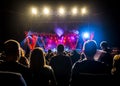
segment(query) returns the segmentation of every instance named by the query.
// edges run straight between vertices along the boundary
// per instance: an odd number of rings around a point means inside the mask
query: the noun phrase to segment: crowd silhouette
[[[120,55],[119,48],[110,48],[108,45],[107,41],[102,41],[99,45],[101,49],[98,49],[97,44],[95,40],[87,40],[84,42],[82,51],[79,52],[75,50],[68,50],[66,51],[63,44],[59,44],[56,48],[57,52],[53,52],[50,48],[47,53],[40,47],[37,46],[28,53],[28,51],[26,55],[26,51],[23,49],[18,41],[13,39],[10,39],[4,42],[4,49],[0,53],[0,86],[5,86],[5,83],[1,83],[2,82],[11,82],[11,85],[14,86],[14,84],[17,86],[79,86],[80,84],[84,84],[84,86],[87,82],[91,82],[88,84],[93,85],[97,85],[94,83],[99,83],[100,85],[109,84],[119,84],[120,76]],[[19,79],[14,79],[17,74]],[[6,76],[8,76],[12,78],[13,79],[10,79]],[[3,72],[5,74],[7,75],[3,76]],[[20,81],[15,81],[18,80]]]

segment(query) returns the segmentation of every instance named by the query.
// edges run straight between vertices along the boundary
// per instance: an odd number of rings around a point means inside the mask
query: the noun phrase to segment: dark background
[[[116,47],[116,46],[120,47],[120,40],[119,36],[120,32],[120,10],[120,5],[119,0],[76,0],[72,1],[64,0],[57,1],[59,0],[48,0],[50,1],[44,0],[4,0],[0,0],[0,44],[2,47],[3,42],[8,39],[15,39],[19,41],[20,43],[25,37],[25,36],[24,32],[27,31],[31,30],[41,32],[54,32],[53,28],[54,28],[53,22],[55,21],[56,17],[52,17],[51,19],[47,18],[39,18],[41,19],[40,21],[37,17],[36,19],[31,17],[29,13],[29,8],[32,6],[40,6],[48,4],[49,5],[54,9],[57,8],[58,5],[62,4],[66,6],[68,8],[73,5],[81,6],[85,6],[84,5],[88,7],[90,12],[88,17],[83,19],[84,18],[74,18],[74,19],[67,17],[64,19],[57,19],[60,21],[65,21],[61,24],[68,24],[68,26],[73,24],[73,20],[80,24],[84,24],[80,22],[86,20],[88,21],[91,26],[94,26],[99,28],[91,29],[95,31],[95,39],[100,39],[99,42],[103,40],[107,40],[110,45],[111,46]],[[69,24],[65,22],[71,21]],[[50,21],[46,23],[45,21]]]

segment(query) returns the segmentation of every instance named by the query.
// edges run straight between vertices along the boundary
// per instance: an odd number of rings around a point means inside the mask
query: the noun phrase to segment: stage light
[[[50,13],[50,12],[49,8],[45,7],[43,10],[43,12],[45,15],[49,15]]]
[[[65,14],[65,10],[62,6],[61,8],[59,8],[58,12],[60,15],[64,15]]]
[[[56,33],[59,37],[63,35],[64,33],[63,29],[59,28],[56,28],[55,31]]]
[[[78,9],[75,7],[73,8],[72,9],[72,14],[75,15],[78,13]]]
[[[76,34],[79,34],[79,32],[80,31],[76,30],[71,31]]]
[[[81,9],[81,14],[84,15],[87,13],[87,9],[85,7]]]
[[[75,40],[74,36],[71,36],[71,40]]]
[[[86,39],[90,37],[90,34],[88,32],[84,32],[86,33],[83,33],[83,38],[87,38]]]
[[[37,8],[32,8],[31,12],[32,10],[32,14],[36,15],[37,13]]]

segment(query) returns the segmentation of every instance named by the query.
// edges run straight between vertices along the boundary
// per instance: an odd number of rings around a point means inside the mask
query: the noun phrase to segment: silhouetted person
[[[94,56],[97,50],[97,46],[95,41],[93,40],[89,40],[85,42],[83,46],[83,50],[86,57],[86,59],[85,60],[76,62],[73,66],[72,69],[71,84],[71,86],[81,85],[79,84],[83,83],[85,84],[88,82],[84,81],[80,81],[81,75],[79,75],[83,73],[90,74],[104,74],[105,72],[105,74],[110,72],[105,64],[94,60]],[[93,82],[94,84],[94,81],[90,80],[92,81],[88,81],[92,83]],[[87,78],[89,78],[88,76]]]
[[[80,54],[75,50],[74,49],[71,56],[70,56],[72,61],[72,65],[73,64],[80,59]]]
[[[12,72],[21,73],[27,84],[29,86],[31,81],[30,79],[31,77],[30,76],[30,72],[28,68],[18,62],[18,61],[20,58],[20,46],[19,42],[18,42],[15,40],[9,39],[11,40],[7,40],[4,44],[5,53],[6,57],[5,55],[5,61],[0,64],[0,71],[8,71]]]
[[[20,73],[11,72],[5,71],[0,71],[0,86],[27,86],[27,85],[24,79]]]
[[[48,65],[51,59],[54,55],[51,49],[49,49],[48,52],[45,57],[47,62]]]
[[[57,55],[53,57],[52,58],[50,62],[50,64],[52,67],[55,73],[55,76],[58,83],[58,86],[68,86],[69,85],[69,81],[71,73],[71,69],[72,65],[70,57],[66,56],[65,57],[64,50],[64,46],[61,44],[60,43],[57,47]]]
[[[113,59],[113,66],[111,72],[113,75],[120,77],[120,53],[119,55],[115,55]]]
[[[25,55],[25,51],[21,48],[20,47],[21,54],[21,58],[20,56],[19,62],[25,66],[29,67],[29,61],[27,57]]]
[[[115,85],[119,85],[120,84],[119,80],[120,82],[120,54],[116,55],[115,55],[113,59],[113,66],[111,72],[111,73],[113,76]]]
[[[46,62],[43,50],[41,48],[37,47],[31,52],[30,59],[30,68],[32,75],[32,86],[42,86],[40,85],[47,86],[55,86],[56,84],[56,82],[53,70],[50,66],[46,65]]]
[[[100,46],[103,52],[104,50],[104,53],[100,56],[99,61],[103,62],[109,66],[111,70],[112,66],[113,60],[113,58],[111,54],[111,50],[108,45],[107,41],[102,41],[100,44]]]
[[[108,45],[107,41],[102,41],[100,44],[100,46],[102,50],[108,52],[106,53],[111,53],[111,50]]]

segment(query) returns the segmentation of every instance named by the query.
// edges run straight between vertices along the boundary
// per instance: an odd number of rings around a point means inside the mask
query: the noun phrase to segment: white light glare
[[[87,11],[85,7],[81,9],[81,12],[83,15],[87,13]]]
[[[85,38],[89,38],[89,32],[88,34],[87,32],[83,34],[84,39]]]
[[[37,9],[36,8],[32,8],[32,14],[36,15],[37,13]]]
[[[44,8],[43,10],[44,14],[48,15],[50,12],[49,8]]]
[[[77,14],[78,10],[77,8],[72,8],[72,13],[73,15]]]
[[[65,9],[63,8],[59,8],[59,13],[62,15],[64,15],[65,11]]]

